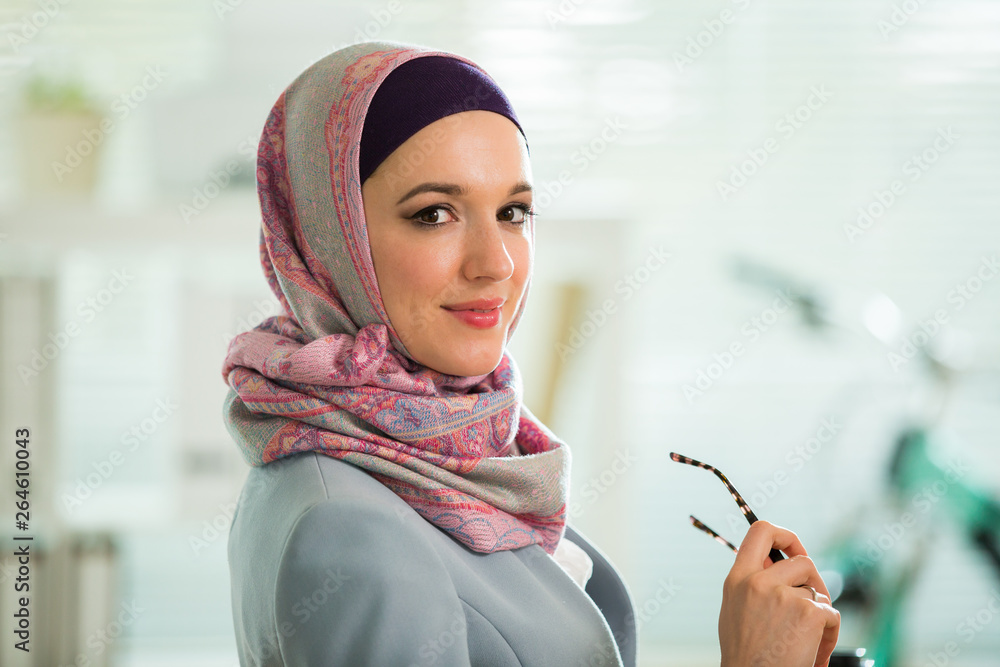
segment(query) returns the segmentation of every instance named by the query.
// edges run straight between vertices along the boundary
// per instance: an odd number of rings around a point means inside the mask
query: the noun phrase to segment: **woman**
[[[316,62],[285,90],[272,109],[259,146],[257,176],[263,221],[260,246],[264,274],[285,312],[232,340],[222,373],[231,387],[225,406],[226,424],[252,468],[240,500],[229,539],[234,616],[241,665],[636,665],[636,636],[632,602],[618,572],[594,546],[566,524],[567,448],[522,405],[519,371],[504,349],[524,309],[533,260],[532,178],[525,137],[506,96],[477,65],[451,54],[386,42],[353,45]],[[780,664],[823,664],[835,643],[839,621],[816,570],[793,534],[760,521],[750,530],[726,584],[719,631],[724,665],[780,656]],[[794,557],[772,566],[766,555],[773,545]],[[809,584],[821,592],[818,597],[795,587]]]

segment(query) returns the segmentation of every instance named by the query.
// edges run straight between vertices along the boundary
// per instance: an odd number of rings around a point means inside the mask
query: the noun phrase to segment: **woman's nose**
[[[504,231],[500,227],[503,223],[496,221],[496,214],[492,211],[487,215],[476,216],[467,227],[463,268],[466,278],[470,280],[485,278],[495,281],[510,279],[514,271],[514,263],[505,245]]]

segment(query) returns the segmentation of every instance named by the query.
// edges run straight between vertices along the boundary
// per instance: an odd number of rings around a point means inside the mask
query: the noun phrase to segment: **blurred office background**
[[[483,65],[510,95],[529,137],[538,204],[536,269],[527,310],[512,347],[524,377],[527,403],[573,448],[572,521],[610,555],[624,574],[640,610],[641,663],[650,666],[718,664],[717,615],[732,553],[689,526],[691,512],[737,544],[747,528],[718,479],[668,460],[673,450],[720,466],[762,517],[795,530],[842,595],[843,646],[895,642],[895,665],[998,665],[1000,569],[974,541],[995,545],[1000,461],[1000,4],[983,0],[732,0],[376,0],[371,2],[243,0],[4,0],[0,6],[0,497],[5,551],[14,532],[14,428],[32,428],[32,532],[36,537],[35,661],[11,648],[12,560],[2,560],[3,665],[236,666],[226,555],[227,527],[247,469],[221,422],[221,361],[230,338],[278,311],[257,262],[259,220],[251,161],[264,120],[279,94],[307,65],[340,46],[370,38],[418,43],[461,53]]]

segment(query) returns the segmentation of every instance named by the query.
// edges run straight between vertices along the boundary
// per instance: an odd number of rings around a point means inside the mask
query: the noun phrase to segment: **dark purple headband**
[[[454,58],[443,56],[423,56],[409,60],[392,71],[382,82],[372,99],[366,114],[360,145],[359,166],[360,180],[362,184],[393,151],[424,127],[446,116],[470,110],[488,110],[507,117],[524,133],[508,99],[492,79],[475,67]]]

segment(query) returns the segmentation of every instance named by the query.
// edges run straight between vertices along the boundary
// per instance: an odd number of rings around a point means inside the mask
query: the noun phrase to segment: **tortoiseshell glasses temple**
[[[712,466],[671,451],[670,456],[673,461],[705,469],[714,473],[725,485],[750,525],[754,524],[758,519],[747,503],[723,473]],[[693,525],[703,531],[730,548],[735,552],[739,552],[736,546],[723,538],[717,533],[692,515],[690,518]],[[773,563],[784,559],[784,555],[776,549],[771,549],[769,555]]]

